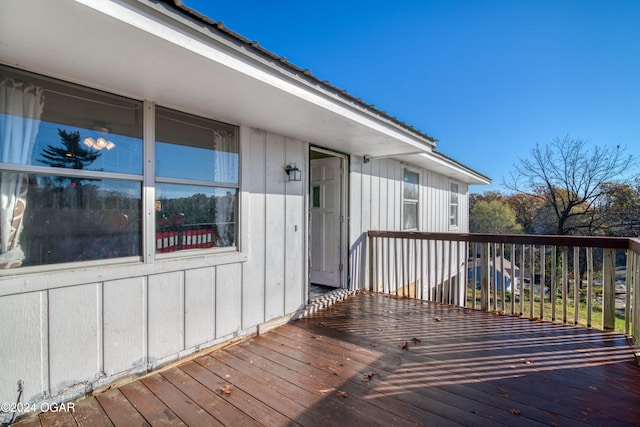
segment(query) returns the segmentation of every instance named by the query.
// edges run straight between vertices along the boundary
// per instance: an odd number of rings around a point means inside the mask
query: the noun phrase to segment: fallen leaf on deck
[[[412,341],[415,343],[421,342],[422,340],[416,337],[415,337],[411,339],[413,340]]]
[[[526,359],[520,359],[521,363],[526,364],[532,364],[533,362],[532,360]]]
[[[408,342],[405,341],[402,345],[401,348],[403,350],[407,350],[409,346]]]
[[[516,415],[520,415],[521,413],[519,409],[515,408],[511,408],[509,411],[511,414]]]
[[[503,310],[499,310],[495,313],[500,316],[504,316],[505,315],[505,311]]]
[[[529,320],[534,321],[538,321],[540,320],[539,317],[533,317]]]
[[[221,393],[226,394],[231,394],[231,390],[230,385],[226,384],[228,385],[221,386],[220,389]]]
[[[344,391],[338,391],[337,394],[337,396],[345,398],[348,396],[346,392]]]
[[[438,316],[434,316],[433,320],[439,322],[443,319],[442,318]]]
[[[374,376],[374,372],[368,372],[363,375],[363,378],[367,380],[372,380],[370,379]]]

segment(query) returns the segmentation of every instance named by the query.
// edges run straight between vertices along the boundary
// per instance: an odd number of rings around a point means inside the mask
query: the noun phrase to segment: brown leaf
[[[539,317],[533,317],[529,320],[534,321],[538,321],[540,320]]]
[[[532,364],[533,362],[532,360],[526,359],[520,359],[521,363],[526,364]]]
[[[438,316],[434,316],[433,319],[435,321],[439,322],[443,319],[442,318]]]
[[[338,391],[337,394],[337,396],[345,398],[348,397],[347,393],[344,391]]]
[[[415,343],[421,342],[422,340],[416,337],[413,337],[412,340]]]
[[[225,385],[220,387],[220,390],[222,394],[231,394],[231,388],[229,384],[227,384]]]
[[[407,350],[409,346],[409,343],[405,341],[402,345],[401,348],[403,350]]]
[[[504,316],[506,314],[504,310],[499,310],[495,313],[500,316]]]
[[[520,415],[521,413],[519,409],[515,408],[512,408],[509,410],[510,414],[516,415]]]
[[[372,380],[370,379],[374,376],[374,372],[368,372],[363,375],[363,378],[367,380]]]

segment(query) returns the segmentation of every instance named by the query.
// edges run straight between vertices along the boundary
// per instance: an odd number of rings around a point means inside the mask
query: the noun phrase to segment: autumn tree
[[[531,234],[535,232],[536,221],[538,212],[545,204],[544,198],[539,195],[534,195],[522,193],[517,193],[506,197],[506,202],[514,212],[516,217],[516,222],[522,226],[524,233]]]
[[[640,235],[640,181],[637,180],[635,184],[606,182],[602,186],[603,196],[598,207],[598,217],[601,223],[601,227],[606,235],[615,236],[635,237]]]
[[[584,139],[575,139],[567,137],[561,139],[557,138],[547,145],[542,146],[538,144],[531,151],[531,156],[518,161],[514,166],[510,177],[504,179],[504,185],[509,189],[518,193],[542,197],[553,219],[553,233],[560,235],[593,234],[597,226],[595,211],[604,194],[603,184],[609,182],[619,183],[635,164],[634,160],[620,145],[613,148],[588,145]]]

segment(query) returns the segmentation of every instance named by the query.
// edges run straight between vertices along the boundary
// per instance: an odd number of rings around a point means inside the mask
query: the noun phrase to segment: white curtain
[[[214,169],[214,181],[230,183],[238,183],[238,145],[233,133],[229,131],[213,129],[214,139],[215,160]]]
[[[228,131],[214,129],[214,148],[216,152],[214,168],[214,180],[218,182],[234,183],[238,183],[238,145],[233,133]],[[217,228],[218,240],[217,244],[220,246],[231,246],[235,244],[235,190],[228,190],[224,196],[217,196],[215,206],[215,219]]]
[[[44,105],[44,89],[33,85],[0,76],[0,162],[26,165],[30,163]],[[21,266],[24,254],[19,244],[22,230],[28,187],[28,175],[23,173],[4,172],[0,173],[0,268],[9,268]]]

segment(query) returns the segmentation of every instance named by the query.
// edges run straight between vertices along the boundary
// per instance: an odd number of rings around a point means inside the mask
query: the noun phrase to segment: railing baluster
[[[529,247],[529,268],[530,290],[529,294],[530,304],[530,318],[534,318],[535,290],[535,244],[530,244]]]
[[[573,271],[574,283],[574,320],[574,325],[579,325],[579,316],[580,294],[580,280],[581,282],[580,273],[580,266],[579,262],[580,256],[580,248],[576,246],[574,249],[574,267]]]
[[[636,350],[640,350],[640,254],[633,252],[634,267],[633,280],[631,281],[632,285],[627,285],[627,292],[631,292],[633,298],[633,302],[631,306],[631,313],[633,317],[633,321],[631,323],[631,332],[634,337],[634,346]]]
[[[546,291],[546,249],[545,245],[540,245],[539,249],[540,253],[540,297],[539,316],[541,320],[544,319],[545,289]]]
[[[516,258],[516,245],[512,242],[511,247],[510,257],[511,267],[510,278],[511,276],[510,285],[511,307],[511,315],[515,314],[516,290],[516,276],[515,272]]]
[[[484,311],[489,311],[489,299],[490,277],[489,245],[489,243],[481,243],[481,260],[480,271],[481,279],[480,277],[481,294],[480,309]]]
[[[453,300],[453,291],[454,293],[453,281],[452,266],[454,258],[453,257],[453,242],[449,241],[448,244],[448,260],[447,264],[448,268],[447,267],[448,272],[447,285],[447,296],[446,303],[451,304]]]
[[[634,253],[627,249],[625,252],[626,265],[625,278],[625,307],[624,330],[626,335],[629,335],[630,331],[631,300],[632,277],[633,275],[633,263],[634,261],[632,255]]]
[[[554,245],[552,248],[552,258],[550,264],[551,273],[550,278],[550,291],[551,313],[551,318],[552,322],[555,322],[557,318],[556,316],[557,294],[557,246]]]
[[[564,246],[562,249],[562,310],[563,322],[565,325],[568,321],[568,247]]]
[[[520,311],[519,313],[521,316],[524,315],[525,299],[525,257],[526,259],[525,250],[525,244],[522,244],[520,254],[520,266],[521,264],[520,273]]]
[[[504,265],[505,249],[504,243],[500,243],[500,272],[501,294],[501,310],[504,312],[506,309],[506,281]]]
[[[587,327],[591,329],[592,323],[593,296],[593,248],[587,248],[587,288],[586,305],[587,323]]]
[[[615,256],[616,258],[615,249],[605,249],[603,263],[603,330],[608,331],[614,330],[615,326]]]

